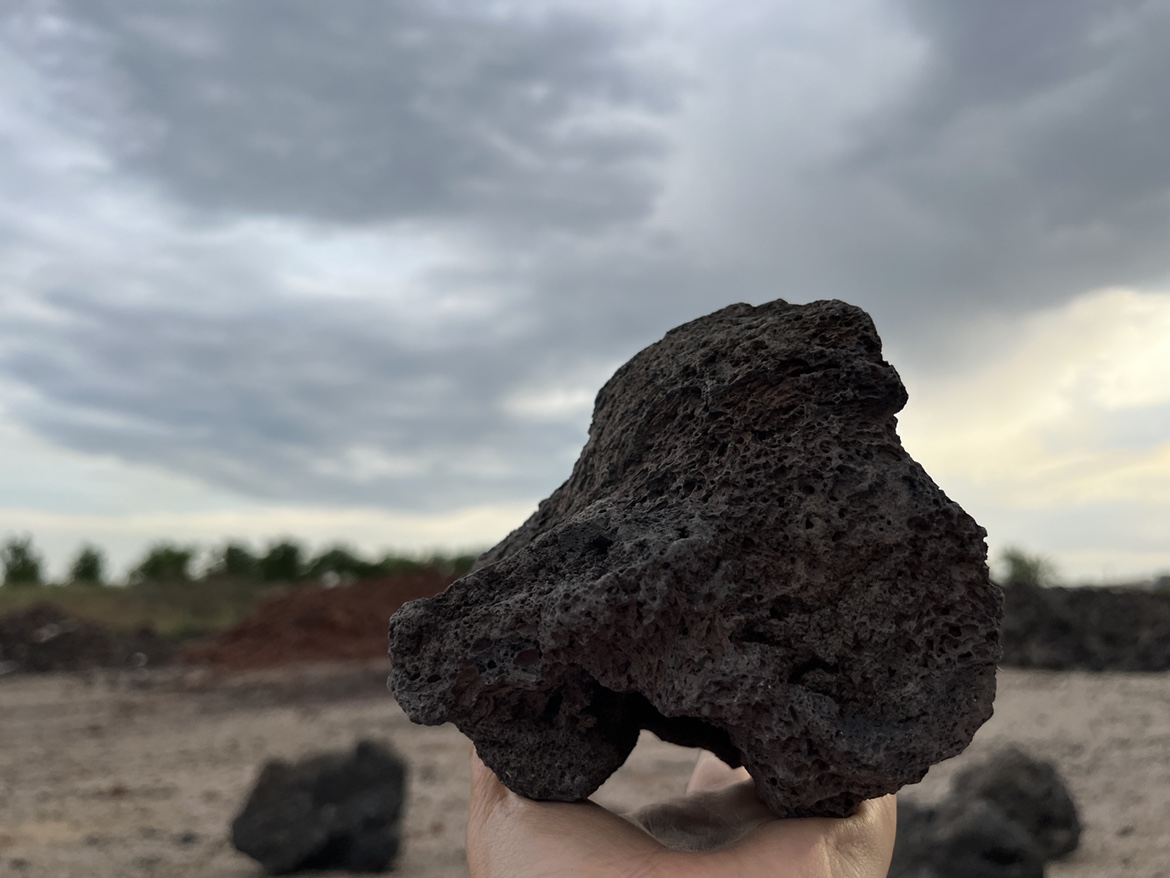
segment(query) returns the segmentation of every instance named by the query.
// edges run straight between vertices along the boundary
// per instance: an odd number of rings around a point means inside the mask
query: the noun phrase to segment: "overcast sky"
[[[615,367],[673,326],[736,301],[844,299],[870,310],[911,395],[901,435],[938,483],[988,528],[993,555],[1010,543],[1049,556],[1070,580],[1170,572],[1170,40],[1170,1],[848,0],[544,2],[329,0],[12,0],[0,6],[0,534],[31,533],[59,571],[84,538],[98,542],[122,565],[160,536],[204,542],[294,534],[318,545],[341,538],[363,549],[483,548],[500,538],[566,477],[586,435],[593,395]]]

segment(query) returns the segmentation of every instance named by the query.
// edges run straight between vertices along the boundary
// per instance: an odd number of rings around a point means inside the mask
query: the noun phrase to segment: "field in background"
[[[0,586],[0,617],[45,602],[52,603],[70,616],[94,622],[113,632],[130,632],[147,626],[169,640],[180,641],[215,634],[231,628],[250,616],[259,604],[327,584],[348,584],[356,581],[354,576],[335,576],[279,582],[266,582],[247,577],[212,576],[184,581],[144,581],[129,585],[96,585],[73,583],[64,585]],[[403,559],[392,572],[364,578],[378,579],[435,570],[445,575],[460,575],[469,569],[473,560],[469,555],[421,560]]]
[[[262,600],[287,594],[299,585],[259,583],[235,579],[210,579],[202,581],[97,587],[75,584],[29,588],[0,587],[0,616],[44,602],[55,604],[70,616],[92,621],[114,632],[127,632],[149,626],[167,639],[180,640],[224,630],[245,619]]]

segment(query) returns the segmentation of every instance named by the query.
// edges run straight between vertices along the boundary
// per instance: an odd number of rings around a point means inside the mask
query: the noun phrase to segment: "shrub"
[[[212,561],[207,571],[209,575],[246,579],[258,578],[260,571],[260,561],[248,547],[239,543],[229,542],[224,547],[213,554]]]
[[[359,557],[345,546],[337,545],[324,551],[312,560],[308,567],[308,575],[312,578],[320,578],[328,574],[335,574],[344,577],[351,577],[358,578],[375,574],[379,572],[379,565],[371,563]]]
[[[32,537],[26,536],[22,538],[11,537],[0,551],[0,562],[4,569],[4,586],[34,586],[42,584],[41,573],[41,558],[32,545]]]
[[[1055,584],[1057,578],[1054,566],[1049,560],[1041,556],[1029,554],[1015,547],[1010,547],[1001,554],[1002,562],[1006,568],[1005,584],[1013,586],[1022,586],[1041,587]]]
[[[290,540],[282,540],[271,545],[265,555],[259,559],[259,571],[261,580],[265,582],[289,582],[301,579],[304,573],[303,551],[300,545]]]
[[[94,585],[102,585],[104,581],[105,557],[101,550],[87,543],[80,550],[70,568],[69,581],[74,583]]]
[[[186,582],[191,579],[190,566],[195,553],[194,549],[163,541],[151,547],[143,561],[130,573],[130,584],[140,584],[146,582]]]

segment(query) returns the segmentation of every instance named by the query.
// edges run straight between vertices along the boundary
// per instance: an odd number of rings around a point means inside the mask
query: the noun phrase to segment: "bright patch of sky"
[[[1078,298],[1067,305],[1035,313],[1000,327],[1011,338],[1010,347],[997,347],[995,356],[962,375],[905,374],[912,400],[900,419],[900,432],[907,447],[946,490],[988,527],[994,554],[1010,544],[1049,547],[1067,577],[1139,576],[1152,569],[1170,569],[1170,503],[1170,294],[1108,289]],[[1114,515],[1129,504],[1141,513],[1123,515],[1125,525],[1118,528]]]
[[[398,514],[375,508],[329,508],[255,505],[239,498],[224,498],[224,512],[56,513],[7,507],[0,509],[0,533],[35,536],[35,545],[48,561],[46,572],[50,578],[61,578],[83,544],[97,545],[105,552],[110,578],[120,581],[144,555],[149,546],[164,541],[197,547],[201,564],[212,549],[241,540],[259,552],[278,539],[290,538],[300,542],[311,553],[339,544],[373,560],[388,552],[419,557],[435,554],[477,553],[500,540],[535,510],[526,503],[471,507],[440,515]]]

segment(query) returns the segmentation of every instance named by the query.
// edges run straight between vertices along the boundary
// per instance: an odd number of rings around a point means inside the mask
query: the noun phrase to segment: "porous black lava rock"
[[[948,799],[938,806],[931,807],[904,800],[898,802],[897,837],[888,878],[1044,878],[1045,856],[1032,836],[994,804],[982,799],[966,800]]]
[[[1045,863],[1071,853],[1077,847],[1081,829],[1078,813],[1068,790],[1052,762],[1032,757],[1015,746],[1008,746],[992,753],[990,757],[955,774],[949,793],[937,806],[926,806],[904,798],[898,802],[897,838],[889,878],[1027,878],[1043,876]]]
[[[1008,747],[995,752],[987,761],[972,766],[957,774],[952,783],[952,796],[962,800],[981,799],[991,802],[1032,836],[1047,859],[1056,859],[1074,851],[1079,843],[1081,827],[1076,806],[1067,787],[1052,762],[1034,757],[1015,747]]]
[[[747,765],[765,802],[780,816],[847,816],[860,802],[920,779],[930,764],[960,752],[991,713],[1001,596],[988,579],[983,530],[939,489],[899,445],[895,417],[907,396],[866,313],[836,300],[800,306],[778,301],[757,307],[737,304],[675,329],[620,368],[598,395],[589,439],[569,479],[519,528],[481,558],[476,569],[435,598],[408,603],[390,620],[391,687],[408,716],[423,724],[452,722],[472,738],[484,762],[514,791],[535,799],[578,800],[588,796],[623,763],[642,728],[681,745],[708,748],[732,765]]]
[[[1001,663],[1008,666],[1062,670],[1157,672],[1170,670],[1170,591],[1131,588],[1047,587],[1016,584],[1004,586],[1005,602],[1002,632],[1004,654]]]
[[[382,872],[391,866],[400,848],[402,814],[406,792],[406,764],[394,752],[376,742],[360,741],[351,753],[321,754],[294,764],[279,759],[268,762],[264,767],[244,807],[232,824],[232,843],[237,849],[260,862],[268,875],[315,869],[336,869],[357,872]]]

